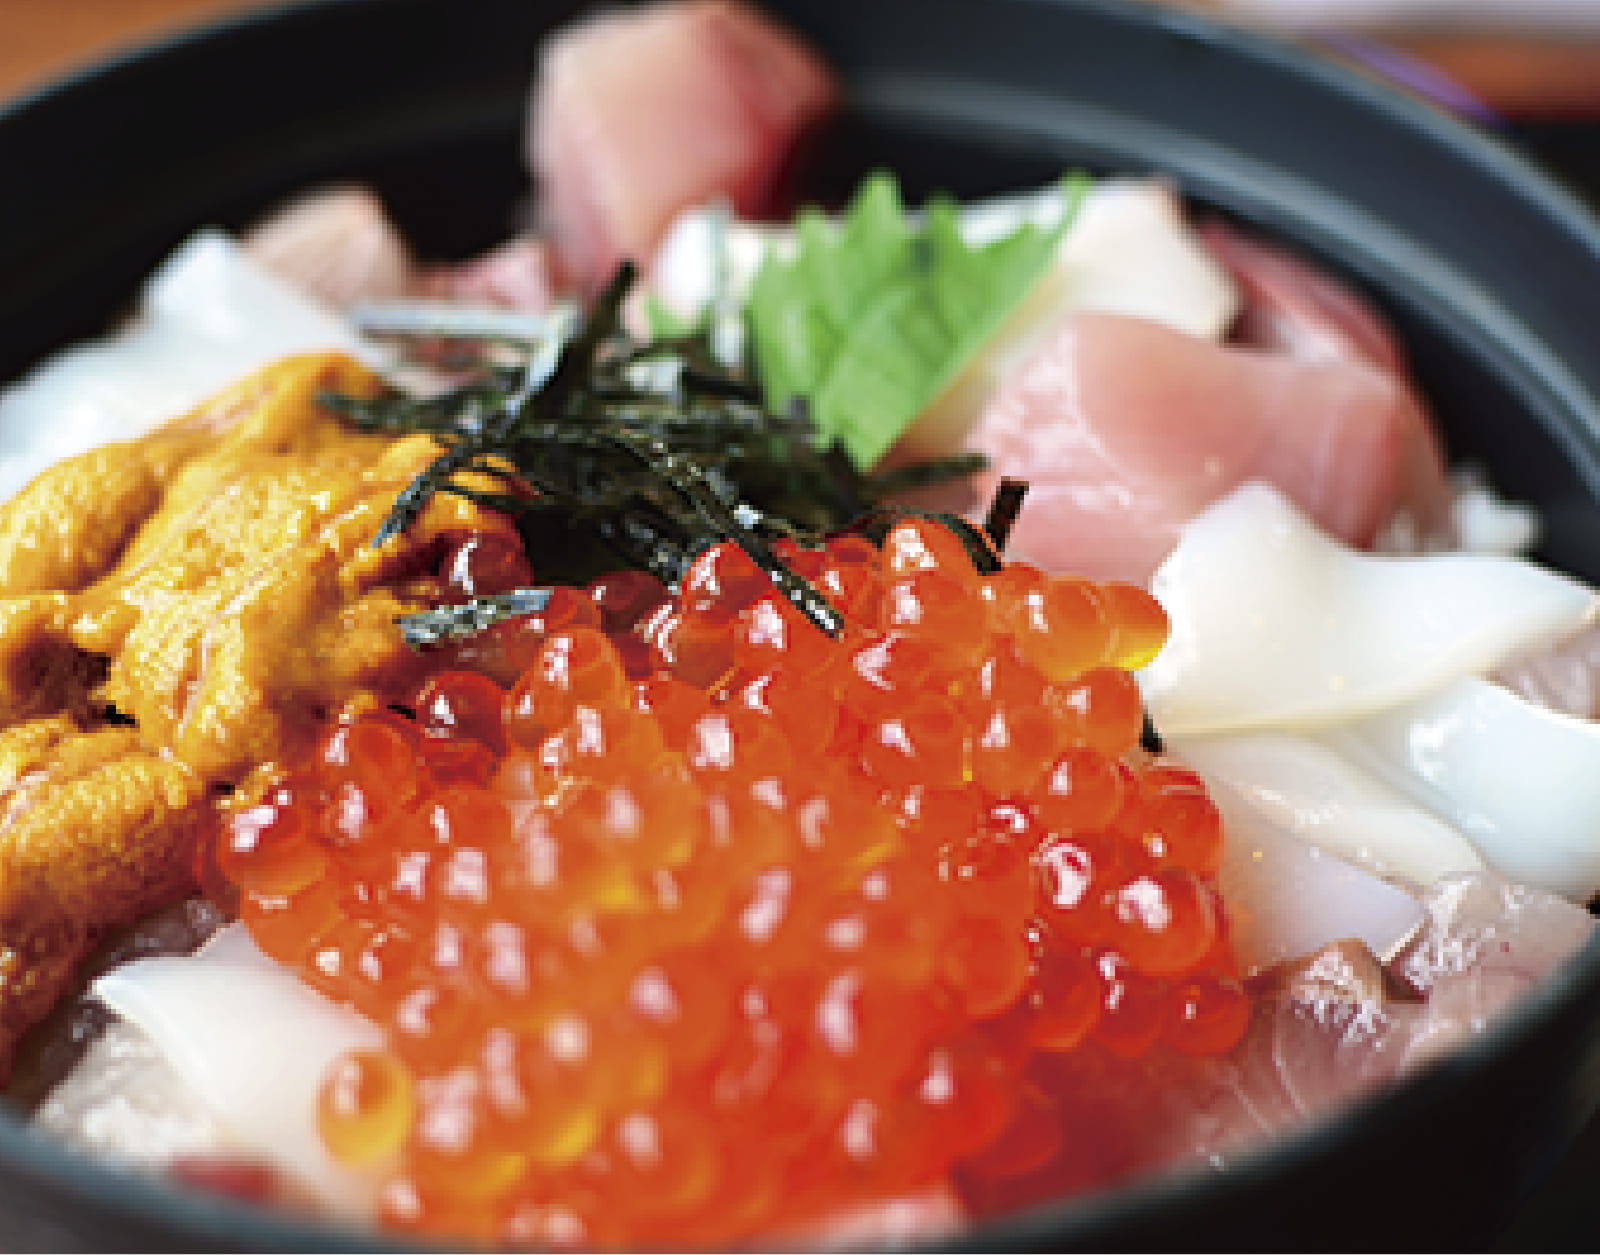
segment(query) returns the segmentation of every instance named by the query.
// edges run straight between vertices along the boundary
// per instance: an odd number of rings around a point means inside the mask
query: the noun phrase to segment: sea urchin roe
[[[343,1059],[325,1084],[318,1120],[335,1155],[386,1168],[386,1222],[421,1233],[515,1243],[549,1222],[604,1244],[727,1244],[800,1224],[830,1210],[953,1180],[1048,1176],[1083,1152],[1082,1133],[1062,1124],[1056,1096],[1028,1079],[1030,1060],[1097,1050],[1122,1058],[1224,1054],[1243,1034],[1250,1001],[1235,980],[1216,877],[1222,827],[1196,776],[1138,749],[1141,708],[1127,665],[1150,655],[1164,620],[1146,593],[1015,568],[980,575],[958,536],[923,518],[892,527],[880,550],[853,536],[787,556],[845,609],[845,632],[829,639],[794,612],[740,550],[719,545],[695,563],[676,598],[651,581],[618,574],[589,585],[590,612],[545,626],[518,676],[465,672],[461,650],[397,705],[415,718],[375,710],[331,731],[315,762],[233,817],[217,839],[217,863],[241,891],[243,916],[270,951],[382,1025],[387,1049]],[[463,588],[518,564],[458,540]]]

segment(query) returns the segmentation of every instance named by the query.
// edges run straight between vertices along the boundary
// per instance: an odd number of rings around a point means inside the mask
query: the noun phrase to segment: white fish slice
[[[1359,718],[1421,697],[1462,676],[1484,673],[1515,653],[1566,637],[1595,618],[1596,595],[1576,581],[1524,560],[1491,555],[1439,554],[1408,558],[1367,554],[1348,548],[1317,529],[1276,488],[1249,482],[1191,520],[1151,585],[1172,620],[1171,638],[1161,654],[1140,676],[1155,723],[1168,736],[1185,736],[1252,729],[1310,729]]]
[[[376,1187],[375,1173],[348,1169],[330,1158],[314,1126],[317,1093],[326,1070],[346,1050],[379,1046],[382,1034],[366,1020],[317,996],[287,969],[262,955],[241,925],[225,927],[193,956],[164,956],[140,960],[111,970],[94,982],[94,993],[119,1015],[147,1035],[194,1094],[212,1112],[231,1143],[274,1164],[341,1215],[357,1217],[369,1214]]]
[[[1390,783],[1453,824],[1473,842],[1487,863],[1511,880],[1582,903],[1600,891],[1600,724],[1558,713],[1528,701],[1497,683],[1467,676],[1415,702],[1388,710],[1329,736],[1332,743],[1386,775]]]
[[[1231,934],[1239,958],[1248,971],[1296,958],[1337,940],[1357,938],[1378,955],[1393,953],[1425,917],[1417,896],[1383,878],[1401,869],[1415,884],[1431,865],[1478,864],[1472,848],[1432,819],[1319,746],[1301,738],[1253,736],[1185,741],[1169,748],[1202,773],[1226,823],[1227,841],[1218,883],[1230,908]]]
[[[1469,840],[1430,810],[1401,793],[1333,749],[1310,738],[1278,733],[1258,733],[1182,740],[1171,747],[1200,772],[1212,788],[1223,786],[1275,827],[1386,880],[1398,881],[1421,892],[1445,875],[1481,870],[1484,862]]]

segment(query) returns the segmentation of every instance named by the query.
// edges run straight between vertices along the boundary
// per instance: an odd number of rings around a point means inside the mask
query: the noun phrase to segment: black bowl
[[[913,195],[940,187],[968,195],[1045,181],[1064,165],[1167,173],[1195,200],[1297,245],[1367,290],[1397,322],[1454,457],[1483,463],[1506,493],[1538,503],[1549,525],[1544,557],[1594,581],[1600,570],[1600,230],[1568,196],[1505,148],[1421,105],[1286,46],[1186,16],[1104,0],[772,0],[770,7],[817,44],[845,76],[849,106],[808,173],[816,196],[834,198],[874,163],[897,167]],[[47,350],[103,328],[130,300],[140,277],[198,223],[237,224],[284,194],[324,179],[353,178],[376,184],[426,255],[463,255],[506,234],[524,192],[518,154],[523,103],[540,36],[585,6],[573,0],[322,0],[233,21],[102,67],[9,107],[0,128],[0,378],[14,375]],[[1600,943],[1558,973],[1503,1024],[1399,1089],[1239,1162],[1225,1173],[1177,1177],[1104,1197],[1035,1209],[965,1234],[963,1248],[1470,1249],[1490,1245],[1596,1104],[1590,1078],[1600,1056]],[[127,1178],[48,1145],[10,1119],[0,1121],[0,1242],[14,1249],[380,1249],[373,1236],[318,1229]]]

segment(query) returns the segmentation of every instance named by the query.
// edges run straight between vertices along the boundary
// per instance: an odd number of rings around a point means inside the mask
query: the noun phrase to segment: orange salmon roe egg
[[[979,1211],[1017,1182],[1070,1180],[1088,1146],[1068,1095],[1038,1079],[1100,1056],[1123,1066],[1228,1054],[1246,1032],[1251,997],[1237,981],[1216,874],[1224,841],[1220,817],[1194,772],[1139,747],[1143,711],[1132,675],[1165,639],[1165,616],[1144,591],[1009,566],[981,574],[985,544],[928,518],[894,524],[879,547],[855,534],[776,548],[845,618],[837,639],[816,628],[734,544],[706,549],[673,592],[651,577],[622,571],[552,597],[544,613],[444,650],[419,688],[331,729],[314,755],[224,822],[207,854],[262,948],[379,1025],[386,1045],[340,1059],[321,1089],[317,1123],[334,1157],[385,1172],[381,1221],[416,1237],[507,1244],[717,1247],[799,1230],[833,1211],[950,1182]],[[528,582],[520,554],[461,536],[445,562],[452,595]]]

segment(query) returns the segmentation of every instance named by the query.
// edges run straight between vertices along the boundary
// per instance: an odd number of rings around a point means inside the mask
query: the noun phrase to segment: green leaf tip
[[[1001,238],[975,246],[964,239],[957,205],[946,197],[931,200],[918,220],[907,214],[895,178],[880,171],[865,179],[840,220],[833,222],[817,210],[804,210],[797,220],[792,254],[770,251],[755,280],[745,309],[750,343],[768,406],[779,412],[796,396],[807,399],[820,432],[839,440],[858,469],[873,467],[905,429],[965,367],[1048,268],[1087,188],[1087,177],[1069,174],[1061,182],[1062,214],[1049,228],[1027,223]]]

